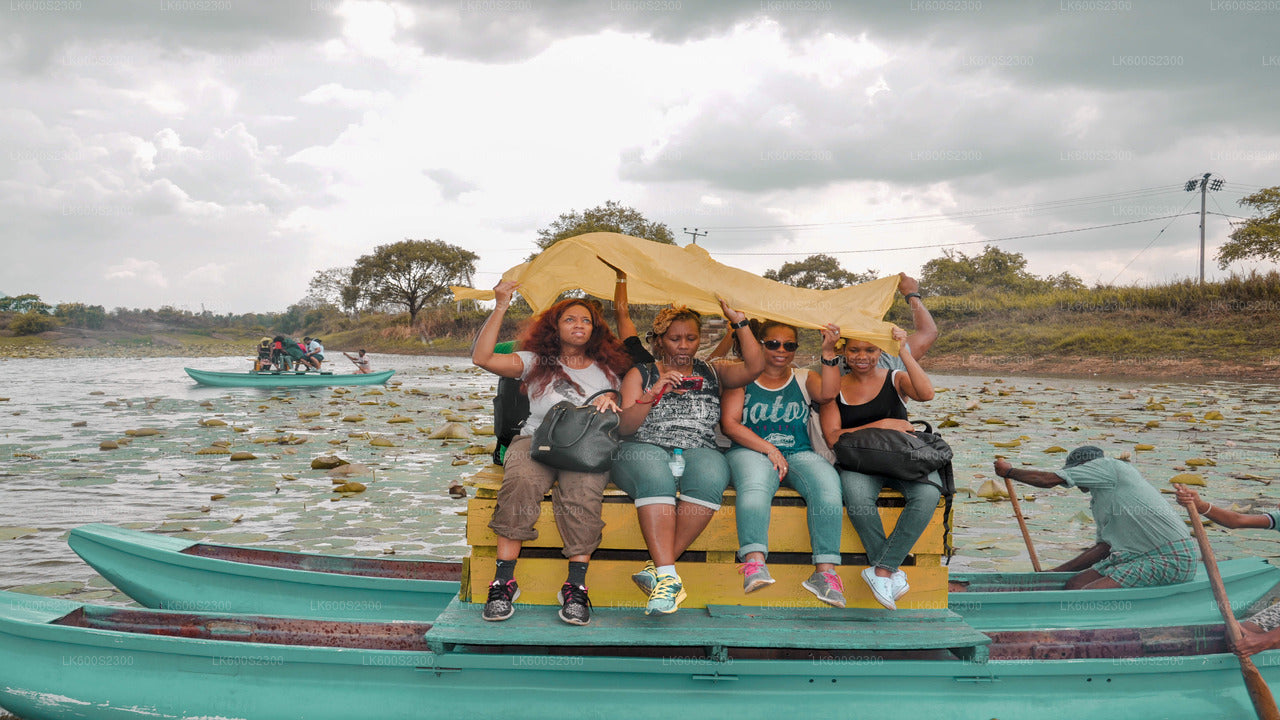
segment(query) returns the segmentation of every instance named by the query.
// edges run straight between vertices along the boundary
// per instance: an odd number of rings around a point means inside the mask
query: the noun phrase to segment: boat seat
[[[769,568],[776,583],[744,595],[736,554],[738,544],[733,487],[726,491],[721,509],[677,563],[688,597],[681,607],[692,608],[718,604],[828,608],[800,585],[813,571],[804,501],[795,490],[783,487],[775,495],[771,514]],[[643,607],[647,599],[629,579],[649,557],[631,499],[611,484],[606,488],[603,510],[605,526],[600,547],[593,555],[587,578],[594,606]],[[472,552],[464,562],[461,598],[484,600],[495,570],[497,537],[488,526],[495,508],[503,468],[492,464],[467,481],[476,489],[468,504],[466,536]],[[542,504],[537,524],[538,538],[524,543],[518,573],[522,603],[553,605],[567,571],[549,494]],[[903,567],[912,590],[898,602],[901,609],[947,609],[948,577],[943,561],[943,506],[942,502]],[[838,571],[845,584],[845,595],[849,607],[880,608],[858,573],[868,565],[864,547],[845,515],[841,542],[842,564]],[[877,501],[886,532],[891,532],[905,502],[899,492],[886,489]]]

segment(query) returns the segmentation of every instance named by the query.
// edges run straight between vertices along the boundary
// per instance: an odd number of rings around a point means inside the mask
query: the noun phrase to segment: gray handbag
[[[530,455],[532,459],[551,467],[562,470],[593,473],[606,471],[611,467],[619,442],[619,415],[615,412],[600,412],[589,402],[603,393],[621,394],[616,390],[606,389],[593,394],[580,406],[566,400],[555,404],[547,412],[532,437]]]

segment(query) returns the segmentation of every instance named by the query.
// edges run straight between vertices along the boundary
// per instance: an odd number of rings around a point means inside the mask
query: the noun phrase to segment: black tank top
[[[840,412],[841,428],[849,428],[858,427],[878,420],[890,418],[908,420],[907,411],[893,383],[894,371],[888,371],[883,385],[879,393],[867,403],[851,405],[844,401],[842,392],[837,394],[837,406]]]

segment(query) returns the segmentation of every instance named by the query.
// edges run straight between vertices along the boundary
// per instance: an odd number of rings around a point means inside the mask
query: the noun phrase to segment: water
[[[182,372],[183,366],[232,371],[244,369],[244,358],[0,360],[0,479],[0,587],[107,603],[129,602],[77,559],[64,542],[70,528],[95,521],[194,539],[335,554],[457,559],[468,552],[463,540],[465,500],[450,499],[447,489],[484,465],[487,434],[450,442],[425,439],[452,415],[474,429],[489,424],[494,378],[463,359],[378,355],[374,367],[398,369],[391,386],[293,389],[211,388],[197,385]],[[957,480],[955,570],[1029,570],[1026,552],[1008,503],[992,503],[964,492],[994,478],[990,465],[996,452],[1036,467],[1059,468],[1064,455],[1044,452],[1053,446],[1100,445],[1112,456],[1128,452],[1140,471],[1160,487],[1178,472],[1199,471],[1209,483],[1202,493],[1218,506],[1275,507],[1279,418],[1273,409],[1274,386],[1239,383],[1133,383],[1056,379],[936,376],[937,399],[911,406],[912,417],[955,420],[960,425],[941,430],[955,449]],[[1045,567],[1064,561],[1093,542],[1087,497],[1073,489],[1038,490],[1020,485],[1030,528]],[[1214,530],[1210,533],[1222,557],[1280,556],[1280,533]],[[352,478],[369,486],[365,493],[340,498],[328,473],[310,468],[311,459],[330,454],[371,467],[373,475]],[[219,440],[258,459],[235,463],[226,455],[197,455]],[[99,444],[145,427],[160,430],[114,450],[99,450]],[[1186,463],[1200,458],[1217,464],[1198,468]],[[377,437],[389,439],[395,447],[372,446]]]

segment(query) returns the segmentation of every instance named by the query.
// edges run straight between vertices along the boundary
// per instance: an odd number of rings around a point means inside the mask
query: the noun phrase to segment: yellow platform
[[[731,487],[726,493],[722,507],[677,565],[688,597],[681,607],[704,607],[711,604],[780,607],[826,607],[800,585],[813,572],[804,504],[796,491],[783,487],[775,497],[771,515],[769,571],[777,583],[744,595],[736,557],[738,543],[734,510],[735,493]],[[647,598],[629,579],[649,559],[632,502],[621,491],[609,485],[602,514],[605,521],[602,543],[590,562],[587,582],[594,607],[644,607]],[[468,504],[467,539],[473,550],[464,564],[461,600],[483,602],[495,571],[496,537],[488,527],[501,481],[502,468],[494,464],[471,478],[476,491]],[[560,552],[562,542],[555,525],[549,496],[543,503],[536,526],[539,538],[525,543],[516,575],[521,589],[520,603],[556,605],[556,594],[566,575],[567,562]],[[899,608],[947,609],[947,568],[941,564],[943,549],[943,510],[940,506],[903,567],[912,590],[898,601]],[[846,561],[836,570],[844,581],[848,607],[880,608],[859,575],[866,566],[865,550],[845,515],[840,549]],[[901,495],[888,489],[882,493],[880,511],[887,533],[891,531],[900,513]]]

